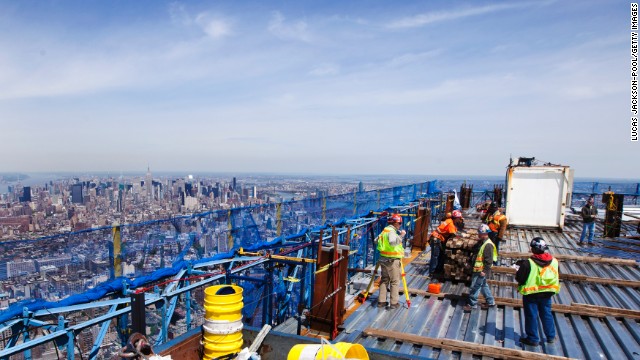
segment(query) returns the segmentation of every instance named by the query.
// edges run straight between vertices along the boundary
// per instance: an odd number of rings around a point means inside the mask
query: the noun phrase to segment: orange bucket
[[[441,290],[441,284],[439,283],[430,283],[428,286],[428,292],[435,294],[439,294]]]

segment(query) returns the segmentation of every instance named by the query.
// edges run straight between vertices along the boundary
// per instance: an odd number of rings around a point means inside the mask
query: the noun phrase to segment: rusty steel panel
[[[503,185],[496,184],[495,186],[494,184],[493,195],[493,200],[497,206],[498,208],[502,207],[503,189]]]
[[[180,342],[175,345],[164,351],[160,352],[160,355],[163,356],[171,355],[172,359],[191,360],[198,360],[202,359],[202,354],[203,350],[201,345],[202,335],[199,333],[193,335],[184,341]]]
[[[412,241],[412,247],[418,248],[424,251],[428,243],[429,235],[429,227],[431,215],[431,208],[419,207],[417,213],[417,217],[415,223],[414,233]]]
[[[473,184],[469,187],[467,187],[466,183],[461,184],[460,193],[460,201],[462,209],[466,210],[470,208],[470,205],[472,198]]]
[[[312,329],[319,331],[330,333],[334,326],[334,302],[337,302],[337,326],[341,325],[344,321],[344,316],[346,312],[344,307],[345,301],[345,292],[347,279],[349,248],[343,245],[338,247],[339,252],[338,256],[343,258],[337,266],[332,266],[327,270],[316,274],[315,284],[310,319],[310,325]],[[334,261],[334,246],[329,247],[324,247],[318,252],[317,263],[318,269]],[[334,287],[333,277],[335,272],[338,272],[338,287]]]
[[[451,213],[453,210],[453,206],[455,199],[455,195],[451,194],[447,196],[445,208],[445,213]]]

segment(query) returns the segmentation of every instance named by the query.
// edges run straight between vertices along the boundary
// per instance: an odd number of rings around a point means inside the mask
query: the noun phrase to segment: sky
[[[640,143],[630,141],[630,2],[616,1],[306,1],[102,1],[0,0],[0,172],[97,171],[178,171],[348,174],[503,175],[511,157],[526,156],[574,168],[576,177],[640,179]]]

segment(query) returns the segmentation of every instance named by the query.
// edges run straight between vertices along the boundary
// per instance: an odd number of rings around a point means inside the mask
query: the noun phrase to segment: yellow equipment
[[[400,263],[401,265],[401,275],[403,283],[406,300],[408,307],[410,308],[411,301],[410,300],[410,296],[408,291],[408,287],[406,281],[406,274],[404,268],[404,266],[401,259]]]
[[[290,351],[287,357],[287,360],[315,360],[338,359],[346,359],[369,360],[368,354],[365,348],[361,345],[342,342],[331,344],[327,342],[320,345],[313,345],[305,344],[295,345]],[[322,339],[324,343],[327,340]]]
[[[365,291],[365,292],[358,294],[357,299],[360,303],[364,303],[366,300],[369,294],[371,288],[373,284],[378,270],[380,266],[379,261],[376,265],[371,277],[370,281]]]

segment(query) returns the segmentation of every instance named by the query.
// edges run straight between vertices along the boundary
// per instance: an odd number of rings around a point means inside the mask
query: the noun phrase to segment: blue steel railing
[[[208,236],[207,229],[215,228],[215,222],[209,220],[214,212],[210,212],[177,218],[117,226],[124,233],[123,238],[135,236],[140,239],[140,227],[151,226],[153,236],[144,237],[143,252],[153,248],[154,242],[162,242],[162,252],[166,249],[167,238],[154,240],[160,230],[156,226],[172,226],[178,235],[188,230],[187,237],[174,236],[177,240],[171,244],[176,246],[172,268],[160,268],[150,273],[140,272],[140,276],[135,279],[119,277],[99,286],[90,292],[92,296],[84,294],[74,295],[58,303],[29,301],[19,304],[21,310],[16,314],[16,306],[0,313],[0,333],[11,330],[11,335],[4,349],[0,353],[0,359],[6,359],[13,354],[22,353],[26,359],[31,359],[31,348],[53,341],[61,349],[66,349],[68,359],[74,359],[78,334],[85,329],[100,325],[100,330],[89,353],[89,358],[95,358],[108,331],[112,320],[117,319],[122,341],[124,339],[127,315],[130,311],[128,293],[172,276],[172,282],[162,292],[158,288],[144,297],[146,305],[161,303],[162,321],[156,344],[167,342],[168,325],[175,311],[180,294],[184,294],[186,317],[190,320],[191,304],[190,291],[216,281],[249,280],[239,274],[270,260],[261,258],[234,257],[235,251],[244,245],[249,250],[292,247],[303,243],[312,244],[322,229],[337,226],[341,244],[349,242],[357,235],[362,239],[366,239],[377,219],[369,217],[373,210],[409,211],[419,205],[412,200],[433,195],[427,192],[434,189],[433,182],[362,193],[349,194],[325,199],[307,199],[300,202],[291,202],[280,204],[278,210],[285,208],[284,214],[277,221],[286,224],[280,228],[277,238],[254,243],[238,240],[247,237],[262,239],[256,232],[257,225],[246,215],[246,211],[260,211],[256,207],[236,209],[222,213],[216,212],[215,219],[224,221],[224,236],[217,239],[229,245],[223,249],[228,251],[209,257],[192,256],[190,260],[184,261],[185,255],[198,255],[198,251],[190,251],[194,243]],[[291,283],[286,289],[285,301],[275,306],[278,318],[291,309],[296,309],[298,301],[308,308],[313,289],[313,267],[294,265],[294,277],[302,270],[302,284]],[[306,223],[307,228],[295,234],[287,224],[287,212],[296,209],[312,210],[317,206],[316,215],[320,215],[327,225],[316,226]],[[107,313],[73,325],[62,315],[91,309]],[[273,323],[273,302],[264,301],[262,309],[264,323]],[[364,256],[357,261],[371,264],[373,253],[364,241]],[[30,340],[30,330],[36,327],[45,329],[50,333]],[[83,236],[92,232],[88,230],[74,234],[46,238],[46,240],[65,240],[72,236]],[[213,266],[225,266],[225,273],[214,275],[205,269]],[[126,260],[127,251],[122,255],[112,250],[111,261]],[[304,256],[314,256],[312,246],[298,251]],[[57,325],[39,319],[58,315]],[[262,298],[270,299],[274,294],[271,284]],[[114,229],[106,228],[95,229],[103,240],[106,232]],[[206,279],[195,281],[188,280],[194,275],[207,275]],[[295,285],[299,287],[300,299],[293,297]],[[234,268],[234,263],[243,263],[249,261],[254,261]],[[112,277],[117,274],[114,265],[110,270]],[[406,226],[413,227],[412,222],[407,222]],[[193,233],[194,227],[202,232]],[[265,293],[264,286],[257,290]],[[187,330],[192,322],[187,320]]]

